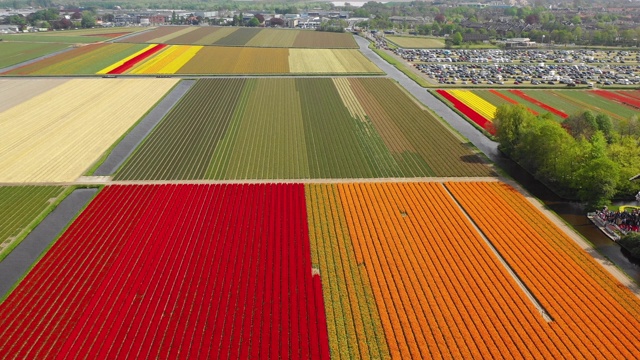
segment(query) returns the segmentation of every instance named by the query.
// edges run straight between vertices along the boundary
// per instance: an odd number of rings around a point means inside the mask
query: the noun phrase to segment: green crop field
[[[0,52],[2,55],[0,58],[0,68],[11,66],[17,64],[43,56],[66,48],[69,45],[51,43],[51,44],[28,43],[18,42],[0,42]]]
[[[22,67],[12,70],[7,74],[16,75],[59,75],[94,74],[120,60],[148,46],[147,44],[126,44],[120,43],[116,44],[104,43],[99,44],[92,44],[67,51]]]
[[[443,48],[445,47],[445,43],[443,39],[423,37],[416,37],[394,36],[390,35],[385,38],[398,46],[404,48],[433,48],[431,49]]]
[[[587,91],[570,90],[562,92],[557,91],[556,93],[569,101],[575,101],[576,104],[586,106],[584,107],[596,112],[600,112],[605,113],[612,117],[621,117],[627,119],[638,114],[637,110],[603,98],[595,94],[590,93]]]
[[[3,41],[20,42],[47,43],[78,44],[83,44],[109,40],[115,37],[130,33],[141,31],[146,29],[139,27],[117,27],[112,28],[107,28],[85,29],[60,31],[56,31],[33,33],[9,34],[1,34],[0,37]]]
[[[572,115],[583,111],[586,109],[577,105],[568,101],[557,95],[558,92],[562,93],[562,90],[528,90],[524,92],[531,97],[544,103],[552,107],[560,110],[564,112],[569,115]]]
[[[500,93],[512,99],[534,111],[540,114],[550,113],[549,111],[532,103],[531,103],[524,99],[506,90],[499,90]],[[551,114],[557,121],[561,121],[562,118],[552,113]],[[525,91],[526,94],[529,95],[529,91]],[[561,108],[558,110],[562,110]]]
[[[286,179],[451,176],[486,176],[493,173],[466,145],[429,112],[423,109],[393,82],[387,79],[201,79],[176,105],[115,174],[116,180],[157,179]]]
[[[260,29],[252,28],[240,28],[235,31],[229,35],[215,42],[214,45],[229,46],[243,46],[259,33],[263,30]]]
[[[39,215],[46,213],[61,196],[65,188],[63,187],[41,186],[9,186],[0,188],[0,260],[5,257],[8,252],[27,235],[33,226]]]
[[[49,35],[46,33],[41,34],[35,33],[29,33],[25,34],[4,34],[0,35],[0,39],[3,39],[4,41],[19,42],[49,43],[75,44],[76,43],[93,43],[99,41],[109,40],[109,37],[90,36],[74,35]]]
[[[191,45],[212,45],[216,46],[253,47],[313,48],[324,49],[354,48],[358,47],[351,33],[337,33],[308,30],[290,29],[256,28],[209,26],[200,27],[196,26],[162,26],[133,36],[117,40],[118,42],[139,43],[156,43]]]

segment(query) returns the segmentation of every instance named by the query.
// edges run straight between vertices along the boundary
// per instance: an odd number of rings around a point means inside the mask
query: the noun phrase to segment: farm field
[[[0,306],[0,353],[22,358],[73,357],[80,354],[94,358],[116,358],[124,354],[158,358],[355,358],[556,358],[569,357],[632,358],[640,349],[640,301],[513,188],[497,182],[290,184],[111,185],[104,188]],[[543,307],[550,320],[544,318],[471,223],[472,219]]]
[[[585,352],[599,358],[632,358],[640,352],[640,346],[636,340],[640,333],[639,303],[637,298],[627,291],[616,292],[615,282],[606,287],[599,285],[596,276],[607,276],[596,266],[589,266],[594,260],[576,250],[576,245],[570,241],[547,220],[545,224],[535,224],[527,214],[538,212],[514,190],[500,183],[451,183],[446,186],[473,220],[516,272],[554,320],[556,334],[563,339],[562,346],[573,352]],[[581,253],[581,261],[588,263],[580,265],[575,257],[577,253]]]
[[[84,44],[107,40],[124,35],[144,30],[142,27],[117,27],[113,28],[106,28],[86,29],[59,31],[54,31],[37,33],[15,34],[2,34],[3,41],[20,42],[47,43],[76,44]]]
[[[47,210],[51,208],[61,195],[65,189],[64,187],[32,186],[0,186],[0,222],[3,226],[0,226],[0,261],[8,252],[10,247],[20,242],[27,234],[36,219]]]
[[[15,42],[17,43],[5,42],[0,42],[0,53],[2,53],[2,57],[0,59],[0,69],[17,64],[30,60],[65,49],[69,45],[59,44],[22,43]]]
[[[303,184],[272,185],[197,185],[107,186],[70,227],[0,307],[0,353],[26,358],[72,357],[79,355],[95,358],[118,358],[126,355],[149,358],[330,358],[320,276],[312,274]],[[89,235],[94,241],[83,241]]]
[[[321,32],[309,30],[282,29],[223,27],[214,27],[172,26],[170,27],[159,27],[153,30],[119,40],[123,42],[139,43],[143,42],[188,45],[242,46],[255,47],[309,48],[325,49],[338,48],[357,48],[357,44],[350,33],[339,33]]]
[[[201,79],[174,107],[117,172],[114,177],[118,180],[243,179],[371,178],[376,177],[467,176],[491,176],[492,172],[468,147],[429,112],[423,109],[390,80],[380,78],[316,79],[303,78],[297,79],[237,79]]]
[[[192,75],[223,74],[382,74],[381,70],[357,50],[349,49],[297,49],[246,47],[213,47],[182,45],[148,44],[133,44],[123,43],[111,44],[104,43],[89,45],[71,50],[46,59],[5,72],[4,75],[77,75],[100,74],[169,74]]]
[[[0,183],[49,182],[65,182],[74,181],[92,164],[151,107],[178,82],[173,79],[75,79],[66,81],[34,97],[29,96],[29,86],[16,87],[25,92],[26,100],[0,112],[0,162]],[[0,86],[14,88],[13,84],[21,80],[1,81]],[[32,87],[37,87],[38,80],[27,80]],[[51,84],[49,80],[44,80],[44,84]]]
[[[382,183],[306,185],[312,260],[319,268],[322,276],[331,352],[333,358],[441,358],[542,358],[579,357],[626,358],[638,353],[637,335],[640,330],[640,302],[632,293],[618,283],[586,253],[513,189],[502,183]],[[459,202],[521,277],[554,321],[546,322],[465,216],[455,201]],[[376,304],[378,312],[371,312],[371,304]],[[602,336],[604,330],[617,336]],[[383,333],[385,342],[378,342]]]
[[[107,67],[147,47],[147,45],[135,44],[116,44],[100,43],[98,44],[92,44],[74,49],[12,70],[2,74],[5,75],[88,75],[95,74]]]
[[[515,89],[507,90],[441,90],[434,90],[460,112],[479,127],[493,134],[492,121],[497,107],[504,104],[521,104],[528,108],[531,113],[538,115],[548,113],[559,122],[570,115],[587,110],[605,114],[615,119],[627,119],[637,114],[640,110],[640,100],[634,97],[635,93],[631,91],[585,90],[519,90]]]
[[[68,79],[0,79],[0,98],[3,100],[0,103],[0,113],[27,100],[50,90],[68,81]]]
[[[415,49],[431,49],[444,48],[445,45],[443,40],[441,39],[422,37],[416,37],[398,36],[388,35],[384,38],[402,48]]]

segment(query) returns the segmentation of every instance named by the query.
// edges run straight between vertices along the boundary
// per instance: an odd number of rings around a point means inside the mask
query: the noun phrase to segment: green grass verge
[[[50,204],[35,218],[22,230],[16,239],[14,239],[8,247],[0,252],[0,262],[19,245],[44,218],[49,214],[73,191],[73,187],[67,187],[60,193],[59,193],[54,202]]]
[[[74,186],[70,187],[69,194],[74,190],[82,188],[98,188],[98,190],[91,199],[88,200],[84,205],[57,235],[55,238],[40,255],[31,265],[28,269],[12,287],[9,291],[0,298],[0,306],[8,297],[19,285],[24,279],[32,270],[42,259],[59,239],[76,220],[99,193],[104,186],[102,185],[97,186],[89,185],[85,185],[83,186]]]

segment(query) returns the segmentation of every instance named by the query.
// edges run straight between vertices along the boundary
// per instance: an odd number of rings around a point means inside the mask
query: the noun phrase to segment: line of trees
[[[556,122],[549,113],[537,116],[532,114],[522,105],[503,105],[498,108],[495,116],[494,125],[501,150],[561,196],[583,202],[590,208],[598,208],[608,203],[613,198],[630,198],[640,190],[640,183],[628,181],[633,176],[640,173],[640,122],[637,117],[626,120],[611,121],[608,116],[587,111],[570,116],[561,123]]]
[[[96,26],[96,17],[94,11],[92,10],[77,11],[71,14],[69,19],[60,16],[59,11],[56,9],[50,8],[48,9],[39,10],[26,16],[20,15],[14,15],[10,16],[5,19],[5,24],[16,25],[22,28],[28,25],[40,28],[61,29],[67,29],[73,27],[79,27],[88,28]]]
[[[640,259],[640,233],[629,233],[621,238],[619,241],[620,245],[631,253],[631,255],[637,259]]]

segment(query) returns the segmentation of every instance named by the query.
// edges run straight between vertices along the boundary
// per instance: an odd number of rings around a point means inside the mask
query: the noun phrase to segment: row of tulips
[[[496,90],[492,89],[488,91],[495,95],[508,102],[511,104],[516,105],[520,104],[519,102],[500,92]],[[539,113],[531,108],[527,107],[527,110],[532,114],[537,116]]]
[[[486,130],[493,135],[495,135],[495,130],[491,124],[491,120],[486,118],[470,107],[452,95],[446,90],[439,89],[435,91],[442,96],[447,100],[453,104],[455,108],[468,118],[475,123],[481,128]]]
[[[640,109],[640,99],[637,99],[631,96],[627,96],[622,92],[616,92],[598,89],[591,90],[592,94],[593,93],[608,100],[612,100],[634,108],[636,109]]]
[[[323,279],[328,332],[332,358],[337,359],[372,358],[385,358],[389,356],[378,312],[375,306],[369,283],[357,263],[353,246],[347,226],[348,222],[343,211],[339,194],[335,185],[316,185],[310,184],[305,187],[310,228],[310,242],[315,254],[314,262],[319,269]]]
[[[117,67],[109,71],[108,74],[122,74],[130,69],[135,65],[150,57],[163,49],[168,46],[164,44],[158,44],[143,52],[125,61]]]
[[[472,92],[468,90],[449,90],[448,92],[455,97],[480,114],[488,120],[492,121],[495,116],[495,113],[497,109],[494,105]]]
[[[508,357],[515,358],[557,358],[567,353],[558,339],[546,334],[545,323],[491,252],[442,186],[434,183],[385,184],[350,184],[338,185],[351,237],[368,274],[392,358],[439,358],[443,357],[478,358]]]
[[[513,89],[508,91],[523,99],[544,109],[563,118],[567,118],[569,115],[561,111],[541,102],[534,98],[524,93],[523,91]]]
[[[557,336],[566,347],[567,355],[572,357],[629,358],[640,352],[640,345],[635,340],[640,334],[640,322],[629,313],[568,256],[556,250],[524,219],[506,203],[500,193],[505,186],[495,183],[448,183],[447,186],[471,217],[490,240],[551,316],[556,326],[552,326]],[[610,335],[602,337],[603,332]]]
[[[234,185],[197,185],[107,186],[78,218],[34,269],[0,307],[0,353],[9,358],[73,358],[80,356],[91,358],[117,358],[130,356],[140,358],[330,358],[320,276],[312,274],[304,189],[302,184]]]
[[[498,194],[529,224],[549,242],[550,246],[554,247],[558,252],[566,254],[591,277],[620,304],[636,318],[640,320],[640,309],[636,296],[626,287],[619,284],[604,268],[599,265],[591,255],[584,251],[561,230],[539,211],[529,201],[523,201],[522,196],[514,189],[505,185],[503,185],[495,189]]]

